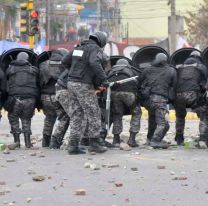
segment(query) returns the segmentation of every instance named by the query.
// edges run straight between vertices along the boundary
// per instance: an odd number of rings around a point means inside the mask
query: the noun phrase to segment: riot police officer
[[[28,149],[32,146],[30,138],[31,132],[31,119],[34,113],[36,105],[36,101],[39,96],[39,70],[35,67],[30,64],[28,60],[29,58],[28,54],[24,52],[20,52],[17,56],[16,60],[11,62],[6,72],[7,82],[7,88],[8,98],[5,104],[5,107],[8,112],[8,116],[9,122],[11,126],[11,132],[14,137],[14,141],[20,148],[20,134],[23,133],[24,135],[25,145]],[[20,118],[22,125],[22,129],[20,129],[19,122]]]
[[[59,110],[59,121],[56,127],[54,132],[53,132],[50,144],[50,148],[53,149],[59,149],[62,144],[64,136],[69,126],[69,123],[70,119],[68,114],[69,114],[68,110],[69,100],[67,86],[68,72],[67,68],[59,77],[55,86],[56,88],[56,95],[55,97],[58,104],[60,105]]]
[[[208,119],[206,112],[207,108],[203,100],[203,96],[206,90],[205,87],[207,80],[207,69],[203,63],[200,52],[194,50],[190,55],[185,61],[183,65],[179,65],[177,68],[177,74],[178,78],[176,90],[176,98],[174,103],[176,112],[176,134],[175,139],[178,145],[183,144],[184,140],[184,128],[185,124],[186,108],[190,108],[197,113],[200,119],[199,129],[200,131],[200,139],[203,140],[207,139],[207,130],[208,124],[207,126]]]
[[[112,110],[113,128],[112,132],[114,135],[113,141],[113,145],[121,144],[120,143],[120,135],[123,129],[122,121],[122,117],[126,114],[128,109],[129,114],[133,114],[130,123],[130,136],[128,142],[129,146],[134,147],[138,147],[138,145],[135,140],[136,136],[136,135],[139,131],[140,128],[141,110],[140,104],[138,102],[138,86],[137,82],[133,81],[131,81],[131,82],[115,86],[112,89],[111,102],[112,100]],[[116,81],[135,76],[139,75],[138,74],[135,70],[132,69],[129,63],[126,59],[119,59],[116,64],[108,73],[108,81]]]
[[[168,145],[162,141],[169,128],[168,118],[168,112],[167,105],[169,97],[170,92],[174,92],[175,87],[176,83],[176,72],[174,68],[170,67],[167,63],[167,56],[163,53],[158,53],[155,57],[154,61],[153,61],[151,66],[145,69],[142,73],[139,79],[140,88],[141,92],[142,103],[148,111],[149,118],[148,121],[148,133],[147,137],[150,142],[150,146],[154,148],[164,148],[164,149],[168,147]]]
[[[96,152],[101,153],[106,151],[106,148],[99,145],[99,139],[101,127],[101,117],[100,110],[98,104],[98,100],[95,91],[95,82],[97,87],[106,81],[106,76],[104,70],[102,66],[102,61],[103,53],[102,49],[106,44],[107,38],[104,32],[97,32],[89,36],[89,40],[85,40],[79,45],[68,55],[63,59],[63,63],[69,70],[68,79],[68,83],[67,85],[69,94],[70,126],[70,138],[68,150],[68,154],[76,154],[85,153],[79,147],[79,140],[84,136],[90,140],[90,144],[88,150],[90,152]],[[83,119],[87,123],[83,126]]]
[[[42,147],[49,147],[53,130],[54,125],[56,121],[58,114],[60,110],[60,104],[56,102],[55,95],[55,85],[57,81],[58,78],[65,69],[61,63],[62,58],[68,53],[68,50],[61,48],[60,49],[54,50],[51,55],[50,59],[40,64],[40,78],[41,98],[41,102],[44,114],[45,114],[44,125],[43,132]],[[68,124],[68,121],[64,121],[65,124]]]

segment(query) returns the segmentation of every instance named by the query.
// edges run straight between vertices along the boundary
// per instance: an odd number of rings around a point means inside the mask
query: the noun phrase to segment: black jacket
[[[189,57],[184,63],[184,64],[177,67],[177,78],[178,78],[176,90],[177,93],[181,92],[194,91],[199,92],[205,90],[205,86],[207,81],[208,74],[207,73],[207,69],[198,58]]]
[[[144,70],[139,78],[139,86],[141,90],[148,88],[150,92],[150,95],[154,94],[163,96],[163,97],[172,99],[172,97],[174,94],[177,81],[176,70],[168,65],[152,65],[151,67],[144,69]],[[171,98],[170,96],[171,94]]]
[[[103,51],[101,49],[96,43],[95,41],[91,40],[85,40],[71,52],[63,58],[62,63],[69,71],[68,78],[69,81],[81,82],[95,85],[95,83],[99,85],[106,80],[106,75],[102,66]]]
[[[66,69],[59,77],[57,81],[57,84],[61,86],[66,89],[67,89],[68,75],[68,70]]]
[[[40,82],[41,94],[46,94],[51,95],[55,94],[55,85],[57,81],[57,80],[61,74],[65,69],[63,66],[61,61],[63,57],[61,54],[54,51],[51,56],[50,59],[40,64]]]
[[[14,96],[26,98],[30,98],[33,97],[38,98],[39,96],[39,70],[38,68],[31,65],[28,61],[20,60],[16,60],[12,62],[11,63],[6,73],[7,81],[7,92],[9,96]]]

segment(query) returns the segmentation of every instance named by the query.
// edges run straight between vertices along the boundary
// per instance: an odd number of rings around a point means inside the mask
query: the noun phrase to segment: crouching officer
[[[136,136],[136,135],[139,131],[140,127],[141,112],[141,108],[138,102],[138,86],[137,82],[133,81],[124,84],[118,85],[117,85],[112,88],[111,101],[112,99],[112,110],[113,128],[112,132],[114,135],[113,141],[113,145],[121,144],[120,143],[120,135],[123,129],[122,119],[125,114],[126,110],[129,110],[130,114],[132,114],[132,117],[130,123],[130,136],[128,142],[129,146],[134,147],[138,147],[138,145],[135,140]],[[119,59],[116,64],[108,73],[108,81],[116,81],[135,76],[139,75],[138,74],[137,72],[133,70],[126,59]]]
[[[99,145],[99,141],[101,126],[101,115],[96,94],[94,85],[96,80],[96,85],[102,85],[106,80],[106,76],[104,70],[102,66],[102,61],[103,53],[102,48],[106,45],[107,39],[105,33],[101,32],[97,32],[94,34],[89,36],[89,40],[82,41],[80,45],[78,46],[68,55],[62,61],[64,66],[69,69],[68,79],[68,83],[67,85],[69,94],[70,126],[70,138],[68,152],[70,154],[77,154],[84,153],[79,147],[79,140],[84,137],[89,138],[89,146],[88,151],[91,152],[104,153],[107,149]],[[83,119],[87,123],[83,124]]]
[[[30,64],[28,60],[29,58],[28,54],[24,52],[20,52],[17,56],[16,60],[11,62],[8,69],[6,73],[7,81],[7,88],[8,98],[5,104],[5,108],[8,112],[8,116],[9,122],[11,126],[11,132],[14,137],[14,141],[20,148],[20,134],[23,133],[24,135],[25,145],[28,149],[32,146],[30,138],[31,132],[31,119],[33,116],[36,105],[36,101],[39,96],[39,70],[35,67]],[[20,118],[22,125],[22,129],[20,129],[19,122]]]
[[[175,139],[178,145],[184,144],[184,136],[185,118],[187,113],[185,108],[191,108],[195,112],[196,112],[200,119],[199,128],[200,136],[200,140],[204,141],[204,140],[208,141],[207,139],[208,125],[207,126],[208,121],[207,106],[203,100],[204,95],[206,90],[205,86],[207,81],[207,69],[203,63],[201,57],[200,52],[194,50],[186,60],[183,65],[179,65],[177,69],[177,73],[178,79],[176,89],[176,97],[174,106],[176,111],[176,134]]]
[[[59,149],[62,144],[64,137],[69,126],[69,123],[70,119],[68,113],[69,113],[68,110],[69,100],[67,86],[68,72],[67,68],[59,77],[55,86],[56,88],[56,97],[55,95],[56,100],[59,105],[59,108],[57,113],[59,114],[58,117],[59,121],[52,135],[50,144],[50,148],[53,149]]]
[[[59,48],[59,49],[52,51],[52,53],[50,59],[40,64],[40,79],[41,97],[41,101],[44,114],[45,115],[43,132],[42,147],[49,147],[53,130],[56,120],[59,115],[59,110],[60,106],[57,102],[55,96],[55,85],[57,81],[57,80],[61,74],[65,69],[62,65],[61,62],[62,58],[67,54],[68,54],[68,50],[67,50],[63,48]],[[64,120],[64,124],[68,125],[68,122]]]
[[[141,85],[140,89],[142,101],[143,106],[148,110],[149,119],[148,120],[148,133],[147,137],[150,142],[150,146],[154,148],[163,148],[165,149],[169,146],[162,141],[162,140],[169,129],[169,125],[167,117],[168,117],[168,113],[167,104],[169,96],[170,91],[174,92],[175,87],[176,83],[176,72],[174,68],[170,67],[167,63],[167,56],[163,53],[158,53],[155,58],[150,67],[145,69],[142,73],[139,79],[139,84]]]

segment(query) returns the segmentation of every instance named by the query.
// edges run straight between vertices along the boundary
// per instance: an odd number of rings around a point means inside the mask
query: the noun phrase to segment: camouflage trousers
[[[66,112],[68,109],[68,93],[67,89],[62,89],[60,90],[56,90],[56,97],[55,95],[56,100],[59,105],[59,107],[56,112],[57,112],[58,118],[58,122],[52,135],[53,136],[60,139],[63,139],[65,135],[67,130],[69,127],[69,123],[70,119],[67,113]]]
[[[149,99],[145,102],[144,103],[145,108],[148,110],[148,132],[147,137],[149,140],[153,139],[160,142],[164,137],[169,129],[169,127],[168,116],[169,112],[167,108],[167,99],[159,95],[151,95]]]
[[[132,113],[132,115],[130,123],[130,129],[129,131],[134,133],[138,133],[140,129],[141,109],[140,105],[137,102],[137,98],[135,94],[130,92],[112,92],[111,98],[112,104],[112,115],[113,125],[113,129],[112,133],[115,134],[120,134],[123,130],[122,118],[128,110],[131,115]]]
[[[197,115],[200,119],[199,128],[200,136],[203,140],[208,134],[208,107],[207,105],[201,106],[197,106],[198,94],[198,92],[192,91],[189,92],[177,93],[174,105],[175,106],[176,116],[176,134],[183,135],[184,133],[185,122],[185,118],[187,113],[187,108],[191,108],[193,112],[197,113]]]
[[[32,134],[31,129],[31,120],[34,114],[35,107],[36,101],[34,98],[23,99],[19,98],[14,98],[16,99],[12,109],[9,111],[8,112],[8,116],[9,122],[11,126],[11,133],[14,134],[18,134],[23,133]],[[20,126],[19,119],[21,120],[22,128],[21,130]]]
[[[78,82],[68,82],[67,88],[68,86],[69,104],[70,128],[70,139],[80,139],[84,137],[87,138],[98,138],[100,134],[101,126],[101,119],[100,108],[99,108],[97,96],[96,96],[94,87],[92,85]]]

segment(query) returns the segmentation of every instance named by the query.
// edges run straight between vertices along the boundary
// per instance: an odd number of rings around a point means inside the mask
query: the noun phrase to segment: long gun
[[[107,135],[108,135],[110,127],[110,111],[111,95],[111,88],[116,84],[123,84],[131,81],[135,81],[139,76],[135,76],[133,77],[121,80],[115,82],[111,82],[108,87],[107,90],[106,108],[106,116],[105,121],[106,119],[106,125]]]

